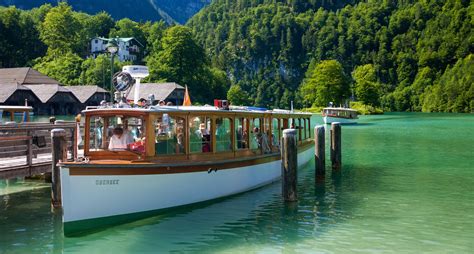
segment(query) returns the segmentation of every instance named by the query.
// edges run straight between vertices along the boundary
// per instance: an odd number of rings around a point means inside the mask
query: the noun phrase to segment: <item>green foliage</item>
[[[353,78],[355,81],[355,92],[357,99],[363,103],[374,107],[380,105],[379,99],[381,91],[381,87],[379,83],[377,83],[375,69],[372,64],[365,64],[367,65],[357,66],[353,73]]]
[[[228,91],[227,94],[227,98],[231,104],[232,105],[240,105],[240,106],[244,105],[248,105],[250,102],[250,96],[238,85],[232,85]]]
[[[161,50],[153,52],[147,59],[147,64],[150,68],[150,80],[156,80],[165,79],[171,82],[176,82],[183,85],[188,85],[192,99],[199,101],[208,101],[212,99],[208,97],[211,90],[207,85],[212,74],[208,69],[208,63],[203,48],[198,45],[194,40],[190,29],[183,26],[175,26],[166,30],[161,41]]]
[[[443,112],[474,112],[474,54],[470,54],[465,58],[460,60],[452,67],[447,69],[445,73],[441,77],[438,83],[431,87],[428,87],[427,91],[423,94],[423,111],[432,112],[436,111]]]
[[[315,107],[305,108],[301,109],[301,112],[307,112],[315,114],[321,114],[322,110],[323,112],[324,107],[320,106],[322,107]]]
[[[344,73],[342,65],[337,60],[326,60],[317,64],[314,69],[308,70],[307,77],[302,84],[300,92],[302,97],[307,104],[313,106],[323,106],[328,105],[330,101],[336,104],[336,105],[341,104],[348,95],[348,80]]]
[[[35,69],[44,74],[59,81],[61,84],[68,85],[80,85],[81,83],[79,79],[81,72],[81,68],[83,59],[76,54],[70,52],[66,52],[68,53],[52,58],[45,57],[39,60],[37,64],[34,67]]]
[[[190,29],[178,26],[167,29],[165,22],[141,23],[124,18],[116,22],[106,13],[91,15],[73,11],[64,1],[55,7],[45,5],[29,11],[0,7],[0,67],[30,66],[35,63],[47,73],[52,73],[69,84],[78,83],[92,83],[105,85],[102,65],[108,59],[78,61],[77,56],[83,59],[87,57],[90,37],[107,35],[137,38],[146,48],[146,62],[150,68],[152,81],[172,81],[189,86],[194,102],[209,103],[215,98],[224,98],[230,85],[237,85],[250,96],[249,104],[267,107],[289,108],[291,100],[297,107],[326,104],[330,99],[339,104],[351,93],[346,78],[342,87],[335,85],[331,75],[313,75],[317,66],[329,59],[336,59],[341,64],[338,73],[353,73],[355,81],[353,88],[359,100],[366,105],[380,105],[386,110],[468,112],[472,111],[471,86],[467,81],[474,71],[467,57],[474,54],[474,3],[463,0],[435,1],[395,1],[379,0],[363,1],[353,0],[337,1],[315,0],[308,1],[294,0],[217,0],[192,18],[187,25]],[[60,64],[70,66],[70,75],[66,75],[67,70]],[[318,82],[326,86],[314,86]]]
[[[0,8],[0,67],[14,67],[31,65],[31,60],[45,54],[46,47],[39,39],[39,34],[36,28],[38,20],[29,12],[22,11],[14,7],[9,7],[7,8]]]
[[[81,68],[80,80],[81,84],[88,85],[96,85],[108,90],[110,90],[111,85],[110,81],[111,75],[111,61],[110,57],[104,54],[105,55],[100,55],[96,58],[89,58],[83,61]],[[120,62],[116,59],[114,62],[114,73],[120,71],[124,65],[128,65],[132,63],[128,62]]]
[[[147,51],[151,53],[151,54],[155,54],[162,49],[161,46],[161,42],[165,29],[166,31],[166,26],[164,22],[154,22],[156,23],[146,22],[142,27],[142,31],[143,29],[146,39]]]
[[[40,38],[48,47],[47,55],[64,54],[71,52],[78,52],[76,51],[80,46],[80,36],[81,24],[75,16],[71,7],[64,2],[60,2],[57,6],[52,8],[46,15],[45,19],[40,27]]]
[[[358,113],[362,115],[368,115],[379,114],[383,114],[383,110],[381,108],[368,105],[365,104],[359,101],[352,101],[354,102],[350,102],[350,108],[357,110]]]
[[[134,37],[141,43],[145,45],[146,42],[145,35],[139,23],[131,20],[127,18],[125,18],[116,22],[115,27],[110,30],[109,36],[110,38],[121,37]]]
[[[303,76],[314,68],[311,63],[315,64],[328,59],[337,59],[342,65],[345,73],[351,73],[357,66],[372,65],[376,76],[375,83],[363,83],[360,95],[371,95],[364,99],[366,103],[380,104],[387,110],[409,111],[422,110],[421,98],[427,88],[438,82],[448,66],[452,66],[459,60],[474,52],[474,36],[473,32],[474,6],[471,1],[456,0],[442,1],[389,1],[383,0],[361,1],[300,1],[266,0],[235,1],[217,0],[192,18],[188,23],[211,59],[211,64],[225,70],[233,82],[253,96],[254,104],[275,107],[287,107],[287,101],[296,100],[296,105],[301,105],[298,95],[304,99],[303,94],[294,92],[301,89],[298,85],[304,86],[309,75]],[[380,95],[376,101],[377,90]],[[307,107],[308,100],[303,101]]]

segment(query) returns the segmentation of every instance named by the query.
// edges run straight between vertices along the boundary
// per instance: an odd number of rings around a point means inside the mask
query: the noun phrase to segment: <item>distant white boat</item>
[[[344,124],[353,124],[357,123],[358,115],[357,111],[353,109],[347,108],[340,108],[327,107],[329,108],[324,108],[322,114],[324,121],[325,124],[329,124],[334,122],[338,122]]]

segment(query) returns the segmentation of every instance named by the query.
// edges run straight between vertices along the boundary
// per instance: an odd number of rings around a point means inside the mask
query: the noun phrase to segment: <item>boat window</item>
[[[248,149],[248,137],[249,133],[248,128],[248,119],[246,118],[236,118],[235,128],[236,136],[235,134],[236,140],[235,144],[237,150]]]
[[[212,133],[211,126],[211,118],[207,117],[202,117],[191,117],[189,123],[190,151],[192,153],[199,153],[203,152],[204,153],[211,152],[212,148],[211,133]]]
[[[103,139],[106,136],[104,130],[104,118],[100,117],[91,117],[90,119],[89,132],[89,151],[95,151],[104,150],[105,148],[105,143]]]
[[[253,118],[251,122],[251,128],[252,130],[250,134],[250,149],[259,149],[260,145],[261,132],[260,129],[260,119],[258,118]]]
[[[129,116],[117,115],[119,116],[107,116],[109,117],[93,116],[90,118],[89,131],[89,151],[99,151],[104,150],[119,151],[123,151],[127,150],[139,153],[145,153],[145,136],[144,121],[142,118]]]
[[[155,128],[155,153],[159,155],[185,154],[185,149],[185,118],[172,116],[164,114],[155,120],[154,124]]]
[[[280,119],[276,118],[273,118],[272,121],[272,134],[271,139],[273,148],[279,149],[280,140],[280,136],[279,125]]]
[[[216,139],[216,151],[219,152],[232,151],[231,134],[231,120],[228,118],[216,118],[216,133],[215,131]]]

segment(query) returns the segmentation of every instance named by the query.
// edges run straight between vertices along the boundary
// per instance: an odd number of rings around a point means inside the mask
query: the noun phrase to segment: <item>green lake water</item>
[[[358,124],[342,127],[343,167],[340,174],[332,174],[328,157],[326,178],[323,184],[314,184],[314,161],[298,170],[298,203],[286,204],[281,200],[281,181],[262,188],[218,201],[172,210],[163,214],[134,222],[105,229],[98,232],[78,237],[68,238],[63,237],[61,217],[50,212],[50,194],[48,185],[32,181],[0,181],[0,253],[136,253],[147,252],[252,253],[474,253],[474,114],[426,114],[395,113],[379,116],[362,116]],[[312,122],[322,123],[321,116],[315,116]]]

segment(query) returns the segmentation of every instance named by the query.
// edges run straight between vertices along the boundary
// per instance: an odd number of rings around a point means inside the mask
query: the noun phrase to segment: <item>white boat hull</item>
[[[112,216],[131,214],[180,206],[210,200],[235,194],[259,187],[277,180],[281,177],[281,160],[274,160],[267,163],[221,170],[209,173],[206,171],[200,172],[164,174],[126,175],[70,175],[70,168],[61,167],[61,179],[63,214],[63,221],[65,225],[69,222],[75,222]],[[298,165],[306,164],[313,156],[313,149],[308,149],[298,154]]]
[[[353,124],[357,123],[357,119],[353,119],[345,118],[334,117],[324,116],[323,119],[325,124],[330,124],[334,122],[338,122],[342,124]]]

